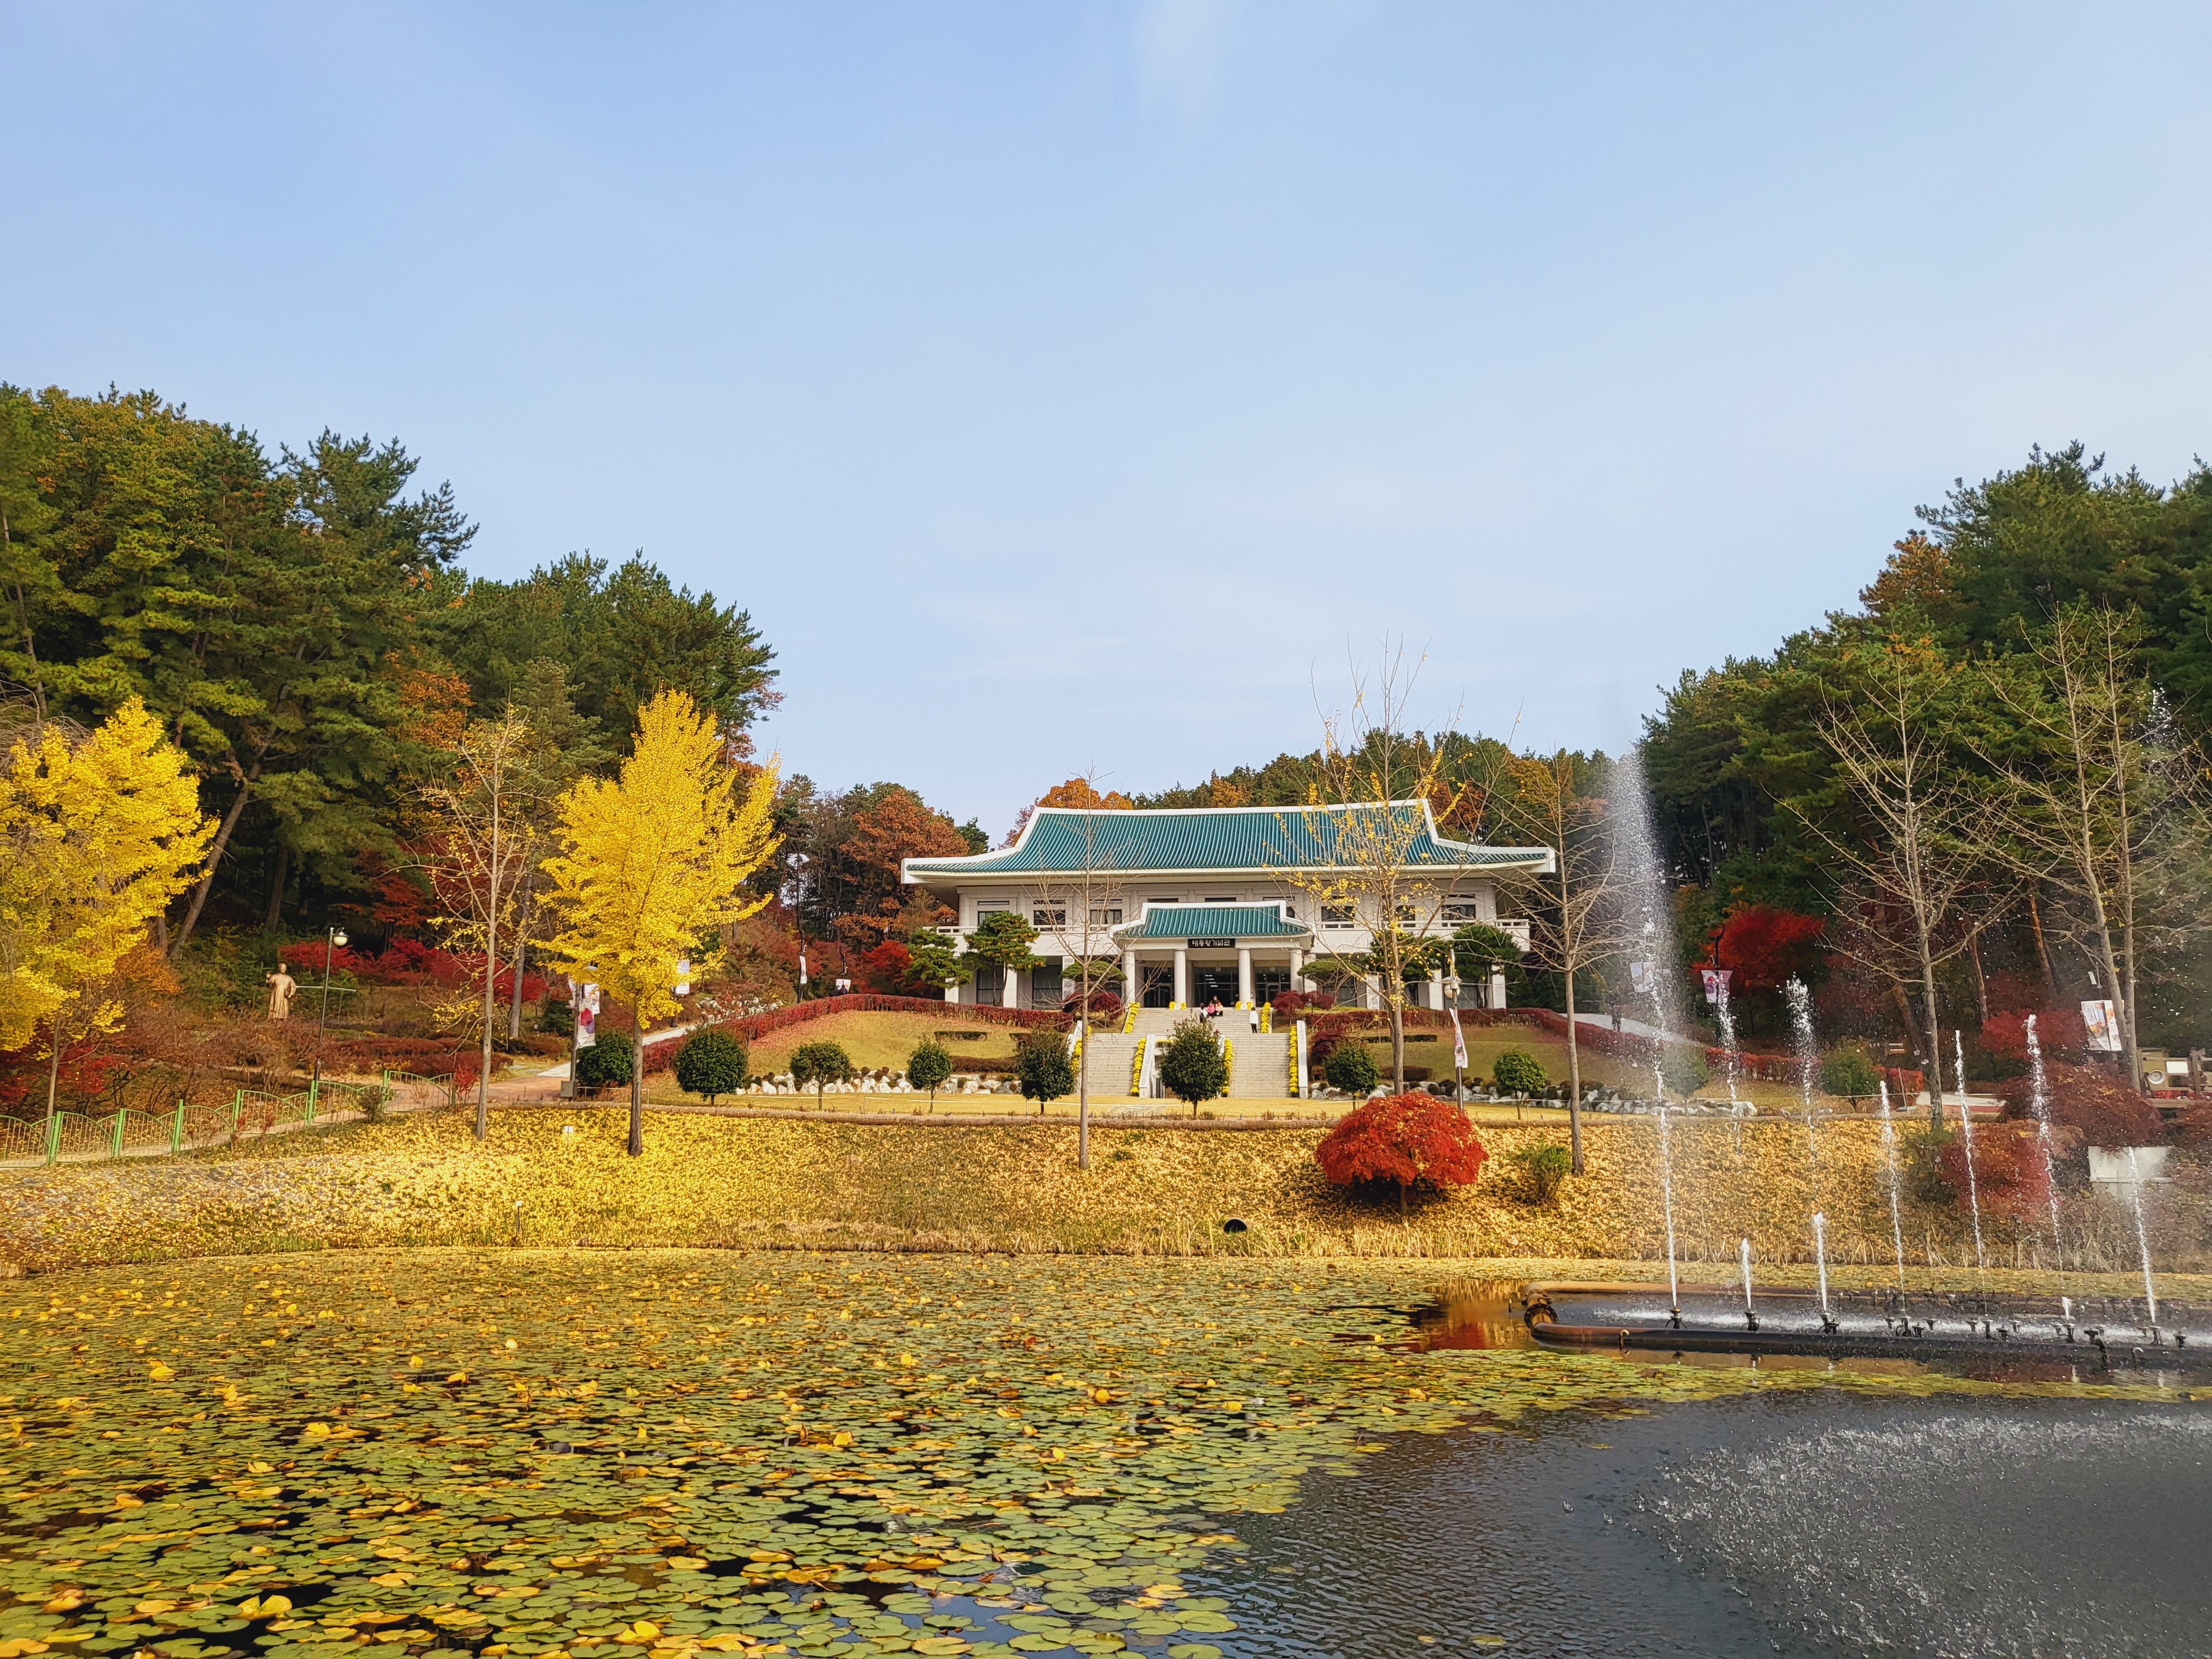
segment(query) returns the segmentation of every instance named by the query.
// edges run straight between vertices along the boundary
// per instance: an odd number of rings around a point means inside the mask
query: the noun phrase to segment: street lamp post
[[[321,1004],[318,1026],[318,1040],[311,1084],[311,1091],[319,1088],[320,1069],[327,1019],[328,1001],[335,949],[345,947],[349,939],[344,931],[333,927],[326,929],[325,972],[321,988]]]

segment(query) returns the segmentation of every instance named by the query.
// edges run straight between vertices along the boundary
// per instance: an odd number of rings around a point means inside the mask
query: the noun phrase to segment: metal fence
[[[180,1100],[173,1110],[156,1113],[125,1109],[105,1116],[58,1111],[41,1119],[0,1119],[0,1165],[52,1164],[62,1161],[94,1161],[239,1144],[274,1132],[373,1118],[408,1093],[417,1107],[452,1107],[457,1099],[453,1078],[386,1072],[376,1084],[319,1079],[303,1091],[283,1095],[240,1088],[228,1104],[195,1105]]]

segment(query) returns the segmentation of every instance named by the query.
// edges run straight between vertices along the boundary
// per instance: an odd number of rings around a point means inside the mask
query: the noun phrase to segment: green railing
[[[211,1105],[180,1102],[171,1110],[155,1113],[126,1108],[101,1117],[64,1110],[39,1120],[0,1119],[0,1164],[55,1163],[150,1155],[238,1143],[293,1126],[375,1118],[404,1088],[420,1090],[427,1103],[451,1108],[456,1098],[453,1077],[427,1077],[388,1072],[375,1084],[319,1079],[305,1091],[284,1095],[241,1088],[228,1103]]]

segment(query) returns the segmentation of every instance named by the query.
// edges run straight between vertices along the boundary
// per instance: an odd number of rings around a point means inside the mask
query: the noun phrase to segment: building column
[[[1291,989],[1294,992],[1304,992],[1306,988],[1303,975],[1303,950],[1297,947],[1291,947],[1289,953],[1290,962]]]
[[[1490,1006],[1495,1010],[1504,1010],[1507,1005],[1506,981],[1503,971],[1492,973],[1490,981]]]
[[[1140,975],[1141,971],[1137,951],[1132,947],[1124,949],[1122,955],[1122,968],[1124,977],[1124,1003],[1129,1007],[1141,1006],[1142,988]]]
[[[1002,1006],[1008,1009],[1018,1007],[1018,971],[1010,966],[1002,969],[1004,976],[1002,997]]]
[[[944,999],[946,1002],[957,1005],[959,998],[959,988],[957,983],[945,988],[943,993]]]
[[[1187,1007],[1189,1000],[1188,953],[1187,947],[1177,947],[1174,952],[1174,973],[1173,1000],[1176,1004]]]
[[[1251,951],[1249,947],[1240,947],[1238,951],[1239,997],[1240,1006],[1249,1006],[1255,1003]]]
[[[1429,986],[1430,1006],[1434,1011],[1442,1012],[1444,1006],[1443,974],[1442,969],[1432,971]]]

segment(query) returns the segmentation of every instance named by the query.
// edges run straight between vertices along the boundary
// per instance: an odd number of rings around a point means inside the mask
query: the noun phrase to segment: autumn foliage
[[[2152,1145],[2162,1139],[2162,1126],[2156,1108],[2110,1072],[2100,1066],[2052,1063],[2046,1067],[2051,1122],[2087,1145],[2108,1147]],[[2006,1116],[2016,1120],[2033,1120],[2032,1079],[2023,1077],[2003,1085]]]
[[[1761,904],[1741,907],[1726,918],[1714,945],[1715,965],[1733,971],[1739,988],[1778,988],[1792,975],[1809,967],[1817,956],[1824,921]]]
[[[1984,1215],[2031,1225],[2047,1219],[2051,1188],[2047,1163],[2033,1127],[2007,1125],[1977,1128],[1973,1134],[1972,1180],[1970,1184],[1965,1136],[1954,1133],[1946,1140],[1938,1157],[1942,1179],[1962,1210],[1976,1199]]]
[[[1373,1180],[1392,1182],[1401,1190],[1425,1181],[1442,1189],[1472,1185],[1479,1179],[1487,1152],[1463,1113],[1427,1092],[1413,1091],[1370,1101],[1343,1117],[1316,1146],[1316,1156],[1327,1179],[1340,1187]]]

